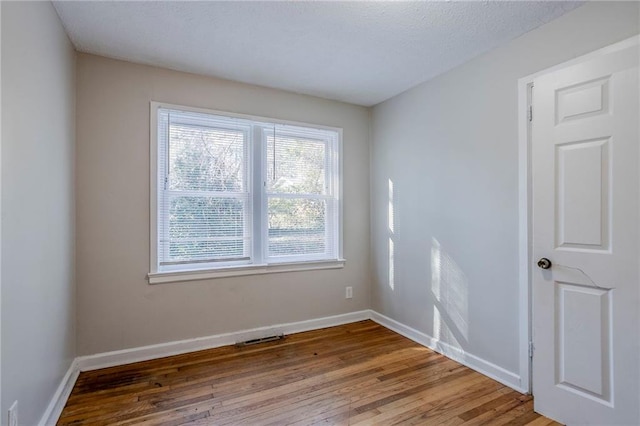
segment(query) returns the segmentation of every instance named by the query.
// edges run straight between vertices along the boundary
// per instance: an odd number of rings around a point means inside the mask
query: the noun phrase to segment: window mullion
[[[260,157],[261,173],[260,191],[261,201],[260,233],[261,239],[261,244],[260,249],[263,263],[268,263],[269,228],[268,217],[269,213],[268,204],[269,198],[267,194],[268,167],[267,162],[267,151],[268,147],[266,133],[268,129],[264,127],[261,127],[261,135],[260,139],[261,143]]]
[[[263,231],[264,199],[264,164],[263,153],[264,149],[263,145],[263,130],[261,126],[253,125],[252,138],[250,147],[251,169],[252,182],[251,189],[251,205],[253,229],[252,228],[253,246],[252,255],[253,263],[260,264],[264,263],[264,238]]]

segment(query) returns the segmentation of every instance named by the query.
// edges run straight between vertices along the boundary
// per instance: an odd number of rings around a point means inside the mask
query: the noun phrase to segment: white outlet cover
[[[346,290],[345,297],[348,299],[352,298],[352,287],[346,287]]]
[[[8,426],[18,426],[18,401],[16,400],[11,406],[8,411]]]

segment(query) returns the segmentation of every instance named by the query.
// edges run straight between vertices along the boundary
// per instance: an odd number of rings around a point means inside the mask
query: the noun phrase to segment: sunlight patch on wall
[[[394,232],[395,227],[394,224],[395,219],[394,216],[394,187],[393,182],[390,178],[388,181],[388,230],[389,234],[388,243],[388,285],[393,291],[395,287],[395,261]]]
[[[468,337],[468,278],[456,262],[447,252],[443,250],[440,243],[436,238],[432,238],[431,257],[431,290],[434,298],[433,323],[433,336],[437,339],[441,339],[451,344],[455,344],[459,346],[467,341]]]
[[[394,190],[393,181],[389,178],[388,185],[388,225],[389,233],[392,234],[394,233],[394,195]]]

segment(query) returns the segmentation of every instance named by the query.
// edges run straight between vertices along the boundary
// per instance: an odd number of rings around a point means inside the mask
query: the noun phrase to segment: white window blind
[[[338,208],[334,195],[334,171],[336,167],[333,147],[336,143],[337,135],[312,129],[287,126],[274,126],[273,133],[267,132],[266,140],[267,154],[268,258],[273,260],[293,257],[313,259],[318,258],[337,258],[335,229],[338,217]]]
[[[250,259],[251,241],[251,222],[250,195],[248,184],[248,149],[251,126],[237,120],[197,113],[160,109],[158,113],[158,133],[159,161],[158,250],[159,266],[193,265],[198,264],[245,262]]]
[[[339,136],[338,130],[274,123],[180,109],[157,107],[157,130],[157,192],[156,200],[157,218],[156,271],[180,271],[246,265],[338,259],[340,255]]]

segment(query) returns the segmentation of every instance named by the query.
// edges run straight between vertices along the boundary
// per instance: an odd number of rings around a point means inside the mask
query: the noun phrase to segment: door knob
[[[542,258],[537,262],[537,266],[542,269],[550,269],[552,266],[552,262],[547,258]]]

